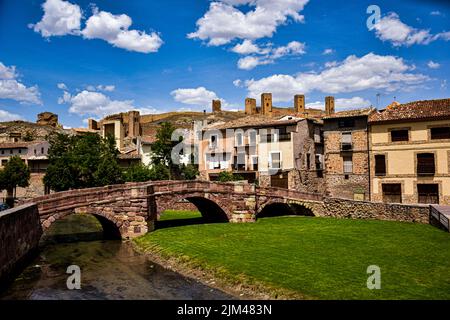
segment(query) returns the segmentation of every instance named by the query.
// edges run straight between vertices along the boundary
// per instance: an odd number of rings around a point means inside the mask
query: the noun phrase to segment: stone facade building
[[[224,123],[213,124],[204,128],[202,139],[199,146],[199,170],[202,178],[208,180],[217,180],[219,173],[223,171],[228,171],[240,176],[252,183],[257,181],[260,186],[272,186],[308,192],[325,192],[323,180],[323,140],[321,135],[322,123],[319,117],[304,117],[311,110],[305,108],[305,100],[303,95],[295,95],[294,100],[294,112],[289,108],[284,110],[285,115],[275,116],[283,111],[275,110],[272,105],[272,94],[263,93],[261,97],[262,109],[256,106],[256,100],[247,98],[245,102],[246,113],[251,115],[247,117]],[[317,114],[313,110],[310,114]]]
[[[324,124],[323,129],[324,133],[325,151],[325,169],[324,173],[327,192],[329,196],[359,200],[369,200],[370,196],[369,169],[369,160],[368,151],[369,147],[368,130],[368,116],[375,110],[371,108],[356,110],[337,112],[323,118]]]
[[[372,114],[369,118],[370,132],[370,159],[371,193],[372,201],[380,201],[392,203],[438,203],[444,205],[450,205],[450,99],[438,99],[440,100],[417,101],[404,104],[394,103],[383,110]]]

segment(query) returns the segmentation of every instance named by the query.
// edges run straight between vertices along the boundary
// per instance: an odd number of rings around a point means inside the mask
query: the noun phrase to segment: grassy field
[[[191,225],[161,229],[135,240],[137,245],[144,250],[155,252],[165,257],[174,257],[194,267],[211,271],[218,277],[234,283],[243,281],[249,284],[262,284],[271,288],[287,290],[309,299],[450,299],[450,234],[427,225],[396,222],[297,217],[262,218],[255,223],[243,224],[212,224]],[[381,290],[368,290],[366,284],[368,275],[366,271],[369,265],[378,265],[381,269]],[[169,212],[161,217],[162,219],[198,217],[198,212]]]

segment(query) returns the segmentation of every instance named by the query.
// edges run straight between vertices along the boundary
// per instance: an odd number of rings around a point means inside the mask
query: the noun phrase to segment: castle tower
[[[335,113],[335,100],[333,96],[327,96],[325,99],[325,111],[326,115],[330,115]]]
[[[261,113],[264,115],[272,116],[272,94],[270,93],[263,93],[261,96]]]
[[[213,113],[220,112],[221,112],[221,100],[212,100],[212,111]]]
[[[256,99],[248,98],[246,98],[245,101],[245,114],[248,115],[253,115],[257,113],[256,104]]]
[[[128,135],[126,136],[133,138],[140,136],[140,112],[138,111],[132,111],[128,112]]]
[[[295,95],[294,98],[294,111],[297,113],[305,113],[305,96],[303,95]]]

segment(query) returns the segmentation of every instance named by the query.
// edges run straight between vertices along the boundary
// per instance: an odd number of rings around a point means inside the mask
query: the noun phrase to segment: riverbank
[[[373,221],[321,218],[291,217],[261,219],[252,224],[228,224],[190,225],[160,229],[134,241],[134,247],[162,265],[190,277],[239,297],[264,299],[450,299],[450,235],[428,225],[383,221]],[[368,290],[367,285],[367,267],[377,265],[381,270],[381,290]]]

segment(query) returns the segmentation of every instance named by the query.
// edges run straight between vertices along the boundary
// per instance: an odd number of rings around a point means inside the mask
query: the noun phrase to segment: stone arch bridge
[[[322,207],[322,195],[275,188],[262,188],[247,184],[222,183],[198,181],[161,181],[159,182],[131,183],[96,188],[75,190],[57,193],[32,199],[28,204],[35,204],[39,213],[39,218],[43,231],[49,228],[53,222],[73,213],[87,213],[96,216],[107,233],[126,239],[140,236],[154,229],[154,224],[161,213],[167,209],[174,208],[176,204],[185,199],[195,205],[207,221],[254,222],[258,215],[264,215],[270,212],[270,208],[289,210],[293,214],[315,215],[315,211]]]

